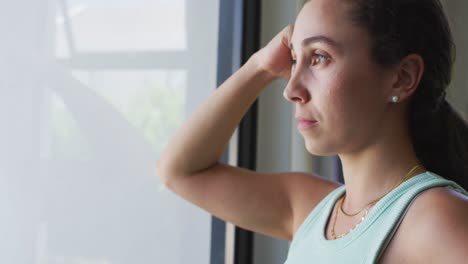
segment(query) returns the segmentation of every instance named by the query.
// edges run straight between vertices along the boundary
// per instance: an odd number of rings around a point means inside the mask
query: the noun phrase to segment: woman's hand
[[[266,72],[274,78],[278,78],[289,79],[291,72],[291,60],[290,41],[292,34],[294,26],[291,24],[286,27],[273,38],[266,46],[255,53],[255,55],[257,63],[261,69]]]

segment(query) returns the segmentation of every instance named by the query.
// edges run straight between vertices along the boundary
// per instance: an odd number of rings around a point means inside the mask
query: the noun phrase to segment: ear
[[[390,98],[393,96],[398,96],[400,101],[406,100],[408,98],[415,92],[418,87],[424,71],[424,61],[420,55],[416,54],[410,54],[401,60],[400,64],[397,66],[396,77],[391,90]]]

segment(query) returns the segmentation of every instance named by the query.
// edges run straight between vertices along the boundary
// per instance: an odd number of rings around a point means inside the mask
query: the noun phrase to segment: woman
[[[194,113],[170,142],[158,163],[158,173],[168,188],[187,200],[221,218],[244,228],[282,239],[293,240],[286,263],[444,263],[465,263],[468,258],[468,193],[460,186],[467,187],[468,159],[468,126],[445,100],[445,90],[450,81],[453,49],[452,37],[440,3],[435,0],[313,0],[305,4],[293,26],[288,26],[235,73]],[[283,95],[295,105],[295,116],[308,151],[315,155],[339,155],[342,162],[345,186],[314,175],[293,172],[266,174],[229,166],[218,161],[230,137],[248,108],[266,85],[276,78],[289,79]]]

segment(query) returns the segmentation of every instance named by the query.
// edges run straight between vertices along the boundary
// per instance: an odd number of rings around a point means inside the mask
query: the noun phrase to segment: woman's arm
[[[279,77],[288,78],[291,60],[288,39],[292,27],[287,27],[274,38],[268,45],[253,56],[200,106],[180,129],[167,146],[158,163],[158,174],[169,189],[188,201],[226,221],[250,230],[283,239],[290,239],[312,208],[327,194],[337,186],[337,184],[317,176],[303,173],[261,173],[223,164],[218,161],[236,127],[247,110],[267,84],[272,80]]]
[[[239,123],[241,119],[266,85],[275,77],[260,68],[256,55],[254,55],[236,72],[227,80],[197,109],[183,126],[178,131],[167,146],[162,155],[158,163],[158,171],[163,181],[169,184],[174,178],[188,176],[211,167],[215,165],[222,154],[229,140]]]

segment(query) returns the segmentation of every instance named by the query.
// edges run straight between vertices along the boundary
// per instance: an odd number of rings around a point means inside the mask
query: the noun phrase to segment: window
[[[0,79],[2,90],[1,106],[0,199],[1,263],[74,264],[160,263],[209,263],[210,251],[211,215],[182,200],[164,188],[155,174],[155,162],[168,139],[197,105],[216,88],[216,65],[219,4],[217,0],[190,1],[180,0],[54,0],[41,1],[25,0],[4,2],[0,11],[4,24],[14,25],[15,31],[3,26],[0,31],[5,40],[0,46],[0,67],[4,74]]]

